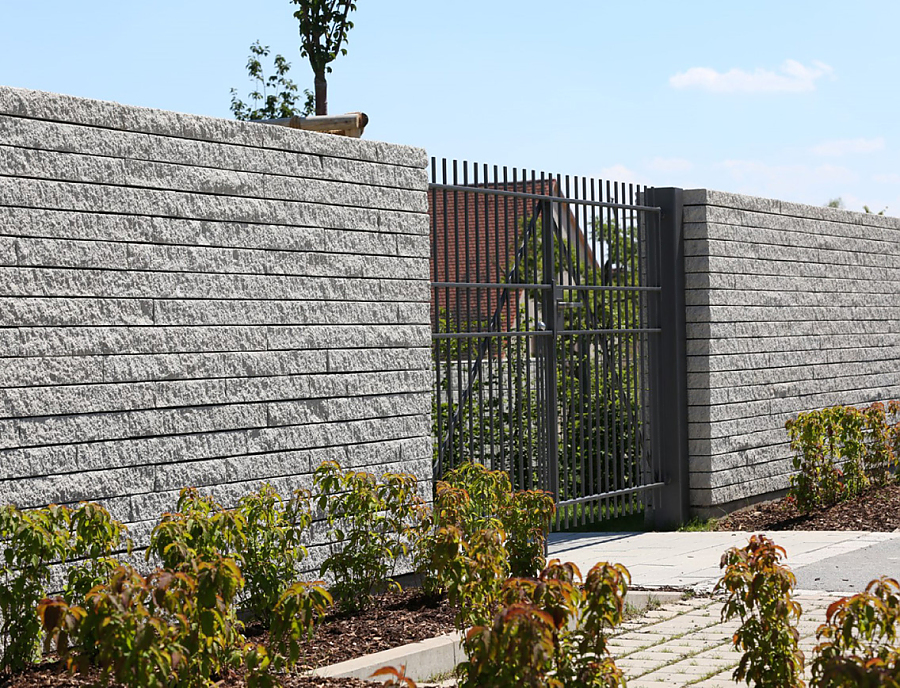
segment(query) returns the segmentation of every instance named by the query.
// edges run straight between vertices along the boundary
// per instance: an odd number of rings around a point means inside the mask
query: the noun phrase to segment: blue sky
[[[336,60],[328,86],[331,113],[360,110],[371,116],[366,138],[423,146],[433,155],[668,186],[705,187],[820,205],[840,195],[849,209],[872,208],[900,216],[900,40],[900,3],[895,0],[740,2],[723,1],[485,0],[359,0],[346,56]],[[258,39],[293,62],[293,80],[311,88],[312,73],[298,52],[297,26],[289,0],[159,0],[148,2],[0,0],[0,83],[205,115],[229,117],[230,87],[250,91],[244,67],[250,43]]]

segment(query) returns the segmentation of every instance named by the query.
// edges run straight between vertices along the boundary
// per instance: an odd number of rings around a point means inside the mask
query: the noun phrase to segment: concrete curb
[[[462,634],[458,631],[454,633],[416,642],[314,670],[313,674],[322,677],[350,677],[366,680],[372,680],[372,675],[377,669],[387,666],[406,667],[406,675],[417,682],[424,682],[453,673],[458,663],[464,660],[465,654],[461,645]],[[653,604],[672,602],[682,598],[684,593],[676,591],[649,591],[628,591],[625,603],[638,610],[645,609]]]

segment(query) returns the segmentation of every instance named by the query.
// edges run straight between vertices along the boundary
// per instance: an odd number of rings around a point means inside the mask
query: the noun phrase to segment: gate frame
[[[654,261],[649,271],[659,275],[661,289],[655,314],[651,308],[648,314],[658,322],[661,333],[650,341],[650,366],[651,446],[656,458],[655,463],[664,485],[656,491],[655,499],[648,504],[645,513],[648,524],[659,530],[675,528],[688,520],[690,507],[686,330],[683,210],[683,189],[671,187],[659,188],[648,187],[645,191],[645,203],[661,208],[659,215],[647,214],[649,261]]]
[[[645,517],[647,524],[657,529],[669,529],[687,521],[689,513],[688,419],[683,206],[683,189],[646,187],[634,208],[649,211],[642,215],[646,240],[646,275],[658,279],[657,285],[648,287],[658,295],[646,301],[646,324],[657,331],[648,339],[646,424],[650,435],[648,446],[651,460],[644,468],[643,487],[622,492],[644,491]],[[543,285],[534,284],[535,289],[543,286],[542,311],[545,320],[543,337],[537,337],[538,349],[545,348],[546,368],[556,370],[556,342],[563,325],[559,324],[556,276],[552,263],[555,238],[552,219],[553,202],[618,207],[618,203],[559,197],[479,187],[468,185],[467,181],[456,183],[454,166],[454,183],[444,182],[436,182],[436,167],[433,159],[430,190],[531,198],[539,202],[543,239]],[[544,485],[560,503],[559,487],[558,423],[548,423]],[[555,409],[558,405],[557,376],[547,374],[545,382],[546,406]],[[477,288],[478,283],[441,282],[433,281],[432,288],[456,287]],[[432,340],[455,338],[453,334],[432,333]],[[520,286],[483,283],[485,287]],[[515,334],[537,335],[538,331]]]

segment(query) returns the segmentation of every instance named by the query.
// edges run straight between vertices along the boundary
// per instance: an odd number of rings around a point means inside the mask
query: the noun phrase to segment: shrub
[[[337,462],[325,462],[315,471],[314,480],[318,493],[317,506],[326,516],[334,551],[320,566],[320,575],[333,577],[331,589],[340,606],[346,610],[355,610],[368,605],[375,591],[397,585],[390,581],[398,559],[408,553],[408,541],[413,535],[413,521],[420,512],[422,501],[416,492],[416,478],[408,474],[384,474],[379,482],[372,473],[349,471],[344,473]]]
[[[64,560],[70,552],[69,534],[70,512],[66,508],[53,505],[44,509],[21,511],[13,506],[7,506],[0,513],[0,536],[5,541],[0,588],[0,613],[2,620],[3,649],[1,662],[4,669],[14,671],[22,669],[34,660],[39,649],[40,623],[35,611],[37,603],[45,596],[50,574],[48,565],[55,560]]]
[[[829,505],[858,494],[872,483],[885,484],[894,479],[900,447],[900,403],[893,401],[887,405],[876,403],[864,409],[840,406],[803,413],[786,423],[794,456],[793,465],[798,474],[792,476],[789,497],[803,512]]]
[[[733,675],[735,680],[773,688],[791,688],[805,685],[802,679],[804,657],[798,646],[799,636],[796,626],[802,611],[801,606],[793,598],[792,593],[796,580],[792,572],[779,562],[785,555],[785,550],[763,535],[753,535],[745,548],[730,548],[722,557],[721,567],[727,569],[715,588],[716,592],[723,591],[727,594],[722,613],[724,622],[739,616],[742,623],[732,639],[735,648],[743,651],[743,655]]]
[[[518,688],[522,686],[624,686],[624,677],[608,653],[606,634],[623,619],[624,600],[630,578],[626,569],[620,565],[600,563],[591,570],[583,587],[579,586],[581,575],[574,563],[562,564],[554,559],[537,579],[512,578],[505,582],[501,594],[504,606],[494,617],[490,626],[475,626],[467,633],[464,643],[469,659],[457,667],[462,677],[460,686],[471,687],[490,685],[500,688]]]
[[[490,620],[499,605],[500,590],[509,573],[507,553],[502,543],[503,532],[491,529],[479,529],[465,538],[460,529],[452,525],[440,529],[435,537],[433,560],[436,576],[446,588],[450,602],[460,608],[456,618],[457,627],[463,628],[476,624],[485,624]]]
[[[534,576],[544,567],[546,534],[555,511],[553,496],[543,491],[513,491],[508,475],[505,471],[490,471],[480,464],[466,463],[445,474],[445,479],[437,483],[433,517],[423,520],[417,543],[417,570],[424,575],[424,588],[435,591],[447,587],[447,581],[442,580],[438,572],[446,569],[446,562],[439,565],[434,558],[434,538],[442,529],[452,527],[457,529],[463,541],[474,536],[480,530],[500,532],[507,566],[513,576]]]
[[[302,535],[311,523],[308,493],[302,490],[295,491],[293,498],[286,502],[281,497],[270,485],[264,483],[257,492],[242,497],[237,510],[240,518],[235,521],[243,525],[243,537],[234,539],[236,553],[245,581],[241,605],[265,623],[270,621],[271,613],[287,589],[296,579],[298,565],[308,552],[301,543]]]
[[[512,576],[533,576],[543,569],[546,563],[545,552],[546,533],[556,510],[552,494],[542,491],[519,491],[512,494],[509,504],[500,512],[500,519],[506,534],[505,545],[509,553],[509,561]]]
[[[70,606],[61,598],[44,599],[38,607],[45,631],[71,669],[83,671],[90,665],[99,666],[104,683],[111,679],[142,688],[172,687],[187,688],[207,686],[226,669],[239,667],[244,662],[243,639],[234,613],[233,600],[244,583],[235,561],[219,557],[212,561],[195,561],[183,564],[180,571],[158,570],[145,578],[126,565],[119,567],[106,585],[97,586],[88,594],[84,607]],[[69,637],[75,638],[80,649],[75,655],[70,654]]]
[[[245,520],[242,514],[234,510],[227,510],[212,497],[201,495],[196,488],[183,488],[180,493],[175,512],[164,513],[152,532],[146,557],[157,556],[165,569],[176,570],[197,560],[210,561],[222,556],[233,556],[244,537]]]
[[[900,686],[900,586],[895,579],[883,577],[870,582],[864,592],[835,601],[827,610],[825,623],[819,626],[817,633],[818,643],[812,665],[812,684],[821,688],[837,688],[841,686],[854,686],[862,688],[885,686]]]
[[[875,403],[863,410],[867,433],[864,457],[865,469],[871,480],[878,485],[885,485],[892,481],[900,456],[900,401],[890,401],[887,406],[881,403]]]
[[[98,504],[86,502],[80,504],[72,513],[70,522],[71,542],[71,557],[80,560],[69,567],[64,597],[71,604],[81,602],[93,587],[107,582],[120,563],[113,555],[121,548],[125,546],[130,553],[131,541],[126,538],[127,529],[123,524],[112,518],[108,511]]]
[[[47,595],[51,563],[80,560],[69,569],[65,595],[68,600],[80,600],[90,588],[106,579],[116,564],[112,556],[124,539],[125,527],[113,519],[103,507],[92,503],[82,503],[74,510],[64,506],[52,505],[38,509],[22,511],[11,505],[0,510],[0,538],[4,543],[2,561],[0,565],[0,615],[2,619],[1,635],[3,648],[0,666],[10,671],[20,670],[35,660],[40,647],[40,621],[36,612],[39,601]]]
[[[296,582],[284,591],[273,610],[270,631],[270,647],[287,666],[293,666],[302,655],[302,641],[309,638],[312,634],[315,622],[322,616],[333,601],[327,590],[318,583]]]

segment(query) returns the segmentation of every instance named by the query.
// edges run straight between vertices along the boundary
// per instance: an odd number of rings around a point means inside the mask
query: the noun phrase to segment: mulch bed
[[[445,598],[436,599],[424,597],[416,589],[380,595],[369,608],[354,616],[333,613],[319,624],[314,636],[306,645],[306,654],[300,661],[297,671],[329,665],[387,649],[453,632],[456,611]],[[12,688],[82,688],[96,684],[99,673],[72,676],[57,662],[48,662],[13,676],[0,676],[0,686]],[[291,675],[277,678],[284,688],[370,688],[373,684],[355,679],[328,679],[311,676]],[[246,685],[243,679],[238,673],[223,678],[217,685],[223,688],[238,688]],[[251,626],[247,630],[248,640],[265,644],[267,635]]]
[[[330,615],[318,626],[315,634],[306,647],[306,654],[299,663],[305,667],[312,668],[334,664],[350,659],[453,632],[456,611],[445,598],[434,599],[425,597],[416,589],[408,589],[401,592],[392,592],[379,596],[369,608],[358,614],[351,616],[336,614]]]
[[[750,506],[734,512],[716,522],[715,531],[766,531],[813,530],[891,532],[900,530],[900,485],[891,485],[884,487],[871,489],[851,500],[805,514],[801,513],[796,507],[781,500]]]
[[[39,665],[12,676],[0,677],[0,685],[4,688],[87,688],[97,685],[100,677],[99,671],[86,674],[70,675],[58,662]],[[284,688],[373,688],[374,684],[351,678],[323,678],[312,676],[289,675],[278,677],[278,684]],[[218,688],[243,688],[247,685],[241,676],[235,674],[224,678],[216,684]],[[112,683],[109,688],[121,688],[120,684]]]

